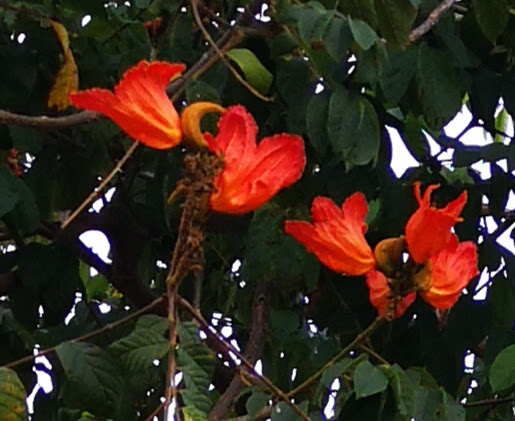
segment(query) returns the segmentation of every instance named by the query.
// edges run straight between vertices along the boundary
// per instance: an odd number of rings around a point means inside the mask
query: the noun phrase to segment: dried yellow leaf
[[[50,92],[47,104],[49,108],[54,107],[59,111],[66,109],[70,105],[69,98],[69,94],[74,91],[78,90],[78,72],[76,63],[72,52],[69,45],[69,37],[66,28],[58,22],[50,21],[53,28],[62,47],[65,60],[63,65],[58,73],[53,86]]]

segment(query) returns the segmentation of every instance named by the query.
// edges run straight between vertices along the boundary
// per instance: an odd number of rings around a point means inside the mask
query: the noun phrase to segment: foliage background
[[[511,116],[515,116],[515,2],[511,0],[432,1],[428,0],[252,1],[211,1],[197,4],[205,27],[249,84],[274,101],[262,101],[239,83],[213,53],[193,17],[191,3],[168,0],[97,1],[47,0],[0,2],[0,110],[0,124],[0,242],[0,413],[3,419],[25,420],[24,398],[37,383],[31,356],[35,347],[47,350],[51,368],[40,362],[34,366],[52,377],[53,391],[36,393],[32,420],[146,420],[162,402],[168,348],[165,302],[157,299],[165,290],[166,268],[155,263],[170,261],[180,216],[180,205],[166,206],[166,199],[180,178],[184,149],[162,152],[139,147],[111,184],[117,190],[100,212],[84,212],[65,229],[59,229],[66,213],[76,208],[124,154],[131,143],[112,122],[70,109],[60,112],[47,107],[48,94],[67,56],[48,20],[58,21],[67,29],[82,88],[114,86],[125,70],[144,58],[186,63],[190,71],[169,87],[178,107],[200,100],[245,105],[259,123],[260,137],[281,132],[299,133],[305,138],[308,163],[302,180],[255,213],[239,217],[212,215],[206,224],[205,265],[201,276],[185,280],[179,294],[196,305],[207,319],[220,312],[217,330],[228,324],[244,355],[253,364],[260,358],[264,374],[286,393],[314,374],[376,318],[363,279],[342,277],[323,267],[281,229],[285,219],[307,219],[312,198],[324,194],[339,203],[356,190],[364,192],[370,204],[368,238],[371,244],[403,232],[405,222],[416,207],[412,191],[414,180],[441,184],[437,202],[445,203],[466,188],[469,196],[462,223],[455,227],[461,240],[477,241],[487,298],[474,301],[480,279],[475,279],[450,313],[440,316],[418,299],[402,318],[380,327],[367,342],[296,394],[295,401],[313,419],[325,419],[322,411],[330,400],[335,403],[333,418],[349,420],[513,420],[515,372],[515,258],[496,241],[505,232],[513,234],[514,213],[505,206],[514,187],[515,148]],[[190,312],[181,313],[179,368],[185,375],[179,398],[186,419],[267,418],[286,421],[297,417],[284,402],[276,402],[260,381],[236,373],[229,353],[214,340],[200,341]],[[391,170],[392,149],[388,127],[395,129],[420,165],[397,178]],[[92,228],[107,234],[111,247],[111,263],[105,263],[77,238]],[[442,129],[464,105],[472,112],[472,121],[458,137],[448,137]],[[485,146],[464,145],[460,137],[478,126],[491,141]],[[15,178],[7,161],[13,147],[18,151],[24,175]],[[445,162],[429,152],[428,136],[453,155]],[[469,166],[482,160],[490,165],[491,177],[481,177]],[[147,314],[137,314],[124,324],[118,321],[147,306]],[[144,28],[143,23],[161,16],[163,24]],[[474,366],[464,369],[464,356],[474,354]],[[50,114],[57,119],[23,118]],[[487,231],[486,218],[497,228]],[[81,25],[86,14],[92,18],[86,26]],[[265,9],[265,19],[252,18]],[[111,311],[103,313],[100,306],[107,303]],[[85,341],[69,341],[92,333]],[[215,128],[214,121],[205,121],[206,128]],[[74,317],[64,322],[73,307]],[[333,391],[336,377],[341,387]]]

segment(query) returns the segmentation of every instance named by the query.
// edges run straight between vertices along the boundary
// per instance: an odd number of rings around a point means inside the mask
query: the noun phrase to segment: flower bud
[[[402,254],[406,248],[405,236],[400,236],[402,237],[390,238],[380,241],[376,246],[374,252],[377,268],[379,269],[388,276],[392,276],[400,266],[402,262]]]
[[[215,112],[223,114],[227,111],[224,108],[217,104],[209,102],[197,102],[188,106],[182,111],[181,118],[181,124],[183,132],[183,140],[187,145],[193,149],[208,149],[208,143],[205,139],[200,128],[200,124],[203,116],[208,113]]]

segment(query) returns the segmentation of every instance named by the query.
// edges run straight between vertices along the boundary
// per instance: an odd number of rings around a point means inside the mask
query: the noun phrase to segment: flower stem
[[[360,343],[370,336],[375,330],[379,326],[386,320],[382,317],[377,317],[368,327],[359,334],[356,337],[353,341],[344,348],[334,357],[319,370],[313,375],[287,394],[287,398],[291,398],[311,384],[313,382],[322,376],[326,369],[332,366],[339,360],[344,357],[353,349],[360,345]]]

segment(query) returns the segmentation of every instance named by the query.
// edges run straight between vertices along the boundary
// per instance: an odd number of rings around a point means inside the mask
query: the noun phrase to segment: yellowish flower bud
[[[183,134],[183,140],[187,145],[193,149],[208,149],[208,144],[203,135],[200,128],[200,124],[203,116],[208,113],[216,112],[222,114],[226,112],[224,108],[217,104],[209,102],[197,102],[188,106],[182,111],[181,118],[181,123]]]

